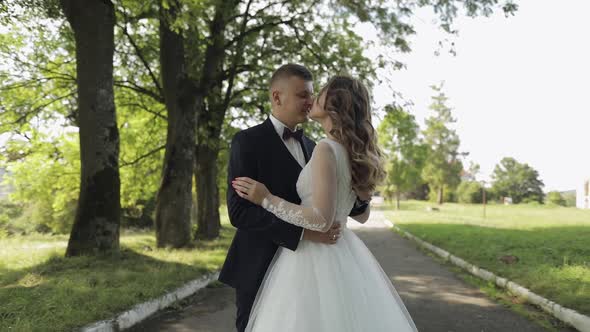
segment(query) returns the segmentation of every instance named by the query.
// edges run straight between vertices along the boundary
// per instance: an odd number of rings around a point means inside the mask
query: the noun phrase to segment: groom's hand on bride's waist
[[[304,229],[303,239],[314,242],[318,243],[331,244],[335,244],[341,236],[341,222],[335,221],[332,226],[327,232],[323,232],[313,231],[308,229]]]

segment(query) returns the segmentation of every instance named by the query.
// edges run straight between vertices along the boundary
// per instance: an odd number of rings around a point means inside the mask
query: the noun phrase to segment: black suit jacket
[[[231,181],[237,177],[246,176],[265,184],[271,193],[298,205],[301,201],[296,190],[296,183],[302,168],[290,153],[277,133],[270,119],[261,124],[239,132],[234,137],[231,144],[230,160],[228,166],[228,180],[227,203],[230,221],[237,229],[218,280],[232,287],[255,291],[259,286],[271,261],[279,246],[296,251],[303,229],[283,221],[261,207],[238,196],[231,186]],[[302,147],[307,163],[315,146],[314,142],[304,136],[302,140]]]

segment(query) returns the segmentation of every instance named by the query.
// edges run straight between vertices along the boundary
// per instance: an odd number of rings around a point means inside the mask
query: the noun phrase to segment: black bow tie
[[[302,139],[303,131],[302,129],[297,130],[294,132],[287,128],[284,128],[282,139],[283,137],[283,140],[288,140],[289,138],[293,138],[299,141],[303,140]]]

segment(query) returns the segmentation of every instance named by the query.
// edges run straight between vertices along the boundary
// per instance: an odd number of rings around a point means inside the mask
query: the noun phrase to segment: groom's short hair
[[[272,76],[270,81],[269,88],[272,87],[275,82],[281,79],[288,78],[292,76],[296,76],[306,81],[313,81],[313,75],[305,66],[297,64],[290,63],[281,66],[274,72]]]

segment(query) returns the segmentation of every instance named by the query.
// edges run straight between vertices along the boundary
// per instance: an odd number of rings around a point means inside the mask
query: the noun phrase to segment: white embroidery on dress
[[[287,201],[275,196],[271,196],[271,198],[265,197],[262,203],[262,207],[276,216],[285,221],[292,224],[303,227],[303,228],[316,231],[323,231],[323,228],[328,224],[324,221],[317,220],[321,223],[314,222],[314,219],[322,219],[320,213],[316,208],[312,208],[313,212],[312,220],[307,219],[301,207],[298,209],[290,209]],[[278,204],[273,204],[273,201],[278,201]]]

